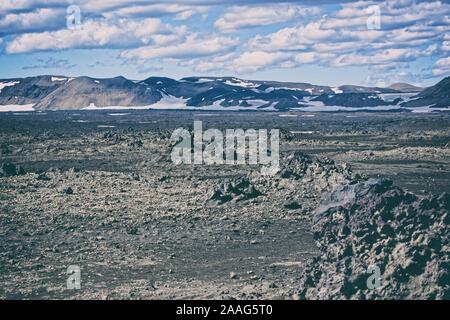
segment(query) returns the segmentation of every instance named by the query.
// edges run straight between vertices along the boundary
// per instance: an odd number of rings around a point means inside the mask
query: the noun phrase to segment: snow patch
[[[156,103],[146,107],[148,108],[146,109],[185,109],[186,107],[186,103],[187,99],[174,97],[174,96],[163,93],[161,93],[162,95],[162,99]]]
[[[343,89],[342,91],[339,87],[332,87],[331,90],[336,94],[341,94],[343,93]]]
[[[15,81],[11,82],[0,82],[0,92],[1,92],[3,88],[11,86],[15,86],[15,85],[20,83],[20,81]]]
[[[21,112],[30,111],[34,111],[34,107],[33,109],[34,104],[28,104],[26,105],[0,105],[0,112]]]
[[[204,83],[213,82],[214,80],[215,79],[205,78],[200,78],[196,80],[196,83]]]
[[[394,100],[399,98],[403,99],[404,102],[415,100],[418,98],[412,98],[418,94],[416,93],[387,93],[385,94],[378,94],[378,97],[385,101],[389,102],[394,101]]]
[[[450,109],[448,108],[431,108],[435,105],[431,105],[429,106],[421,107],[411,108],[407,108],[413,112],[411,113],[427,113],[435,111],[449,111],[450,113]]]
[[[96,105],[92,103],[87,107],[81,109],[85,110],[138,110],[161,109],[186,109],[186,100],[188,99],[179,98],[162,93],[163,96],[161,100],[151,105],[139,106],[113,106],[99,107],[95,106]]]
[[[290,133],[295,134],[312,134],[316,132],[314,131],[290,131]]]
[[[224,81],[225,84],[232,86],[234,86],[246,88],[255,88],[259,86],[251,82],[240,79],[234,78],[233,79]]]
[[[268,87],[262,92],[268,93],[272,92],[276,90],[283,90],[296,91],[307,92],[311,94],[312,96],[314,89],[312,88],[306,88],[306,89],[290,87]]]
[[[58,81],[66,81],[67,79],[68,78],[55,77],[51,77],[51,81],[53,82]]]
[[[396,106],[389,106],[367,107],[356,108],[352,107],[334,106],[329,106],[321,105],[323,106],[318,106],[302,107],[296,108],[294,109],[299,111],[316,112],[326,112],[345,111],[349,112],[364,111],[389,111],[401,109],[400,107]]]

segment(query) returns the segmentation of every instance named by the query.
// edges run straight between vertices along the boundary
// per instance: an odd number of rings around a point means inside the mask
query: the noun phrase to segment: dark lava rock
[[[438,197],[432,196],[420,197],[393,186],[390,181],[371,179],[367,181],[345,185],[337,188],[326,197],[314,214],[313,223],[313,233],[320,250],[320,255],[308,263],[302,274],[299,295],[305,299],[450,299],[450,236],[448,207],[450,198],[445,194]],[[369,285],[374,267],[379,269],[380,283],[374,287]]]
[[[0,145],[0,155],[6,155],[11,153],[11,151],[8,146],[9,145],[7,145],[3,143],[1,144]]]
[[[341,94],[333,95],[323,94],[311,100],[314,101],[319,101],[323,102],[326,106],[340,106],[356,108],[367,107],[371,107],[387,105],[391,104],[393,102],[385,101],[381,98],[370,93],[345,93]]]
[[[297,179],[302,177],[305,173],[307,169],[311,164],[312,160],[310,156],[306,155],[299,151],[295,151],[284,159],[281,170],[280,169],[280,174],[282,178],[295,178]]]
[[[208,201],[209,203],[218,204],[223,204],[230,201],[237,201],[250,199],[255,198],[263,194],[257,190],[250,181],[247,177],[239,177],[223,183],[218,186],[213,192],[211,196]]]
[[[36,175],[36,179],[42,181],[47,181],[52,180],[44,173],[39,173],[37,174]]]
[[[116,143],[120,142],[125,141],[125,138],[120,134],[116,132],[112,131],[108,131],[104,133],[102,137],[103,139],[112,142],[116,142]]]
[[[290,199],[291,200],[286,200],[283,205],[284,207],[284,208],[288,209],[292,209],[293,210],[301,208],[301,206],[297,201]]]
[[[158,179],[159,182],[164,182],[169,180],[169,177],[167,176],[160,176]]]
[[[136,139],[133,140],[129,142],[128,141],[128,146],[131,147],[135,148],[139,148],[143,146],[143,144],[142,140]]]
[[[141,179],[139,174],[135,172],[134,172],[130,174],[130,178],[135,181],[140,181],[140,179]]]
[[[126,230],[127,234],[132,235],[137,235],[139,233],[139,229],[135,226],[129,226]]]
[[[315,172],[325,172],[327,176],[335,173],[349,178],[352,174],[352,169],[350,165],[346,164],[340,165],[336,164],[334,160],[327,158],[314,158],[299,151],[296,151],[291,153],[282,159],[279,176],[284,179],[302,179],[308,172],[308,170],[312,170]]]
[[[65,194],[70,195],[74,193],[73,189],[70,187],[63,187],[61,190],[62,193]]]
[[[3,176],[7,177],[10,176],[14,176],[23,175],[25,174],[25,170],[19,165],[15,165],[10,163],[3,163],[0,168],[0,177]]]

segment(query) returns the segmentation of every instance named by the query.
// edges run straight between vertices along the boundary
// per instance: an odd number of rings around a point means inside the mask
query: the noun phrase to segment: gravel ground
[[[372,177],[386,177],[405,190],[422,196],[450,191],[450,114],[357,113],[353,114],[294,114],[290,117],[280,117],[280,113],[220,112],[203,113],[191,112],[136,111],[123,113],[99,112],[60,112],[21,114],[1,114],[0,119],[0,164],[4,164],[0,176],[0,299],[178,299],[182,298],[253,299],[273,298],[277,299],[320,298],[321,278],[308,286],[317,288],[305,295],[305,274],[311,271],[310,258],[323,256],[323,266],[332,258],[321,246],[323,239],[317,235],[328,232],[313,227],[317,209],[332,191],[346,184],[363,182]],[[171,132],[177,127],[192,128],[193,120],[203,120],[205,128],[280,128],[282,132],[281,146],[283,171],[273,177],[260,176],[258,166],[175,166],[169,161]],[[82,290],[66,290],[67,268],[71,265],[81,266]],[[412,288],[399,286],[399,296],[407,297]],[[393,296],[358,295],[350,298],[389,298]],[[436,294],[411,296],[417,298],[444,298]],[[335,294],[327,298],[348,298]],[[14,164],[13,170],[5,164]],[[428,282],[430,288],[437,286]]]

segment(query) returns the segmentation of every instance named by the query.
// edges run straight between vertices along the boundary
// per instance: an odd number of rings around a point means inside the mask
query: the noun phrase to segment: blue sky
[[[407,82],[425,86],[433,84],[450,74],[450,4],[446,1],[393,0],[389,1],[243,1],[199,0],[173,1],[111,0],[107,1],[71,0],[1,0],[0,5],[0,78],[22,77],[43,74],[75,76],[110,77],[121,75],[131,79],[142,79],[152,76],[164,76],[178,78],[195,75],[206,76],[235,76],[248,79],[306,82],[327,85],[358,84],[386,86],[395,82]]]

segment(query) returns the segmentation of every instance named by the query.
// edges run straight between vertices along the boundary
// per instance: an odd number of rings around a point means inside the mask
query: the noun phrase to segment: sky
[[[450,74],[450,1],[391,0],[387,1],[293,1],[249,0],[243,1],[203,0],[144,1],[122,0],[0,0],[0,78],[14,78],[46,74],[70,76],[113,77],[121,75],[137,81],[152,76],[164,76],[178,79],[189,76],[233,76],[246,79],[300,82],[334,86],[346,84],[384,86],[401,81],[422,86],[432,85]]]

